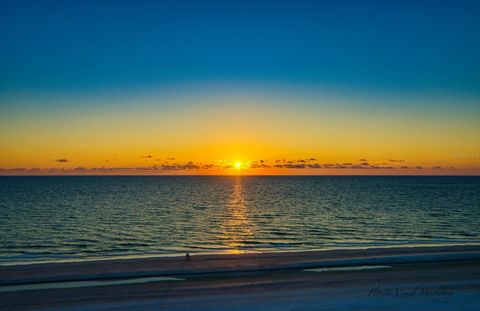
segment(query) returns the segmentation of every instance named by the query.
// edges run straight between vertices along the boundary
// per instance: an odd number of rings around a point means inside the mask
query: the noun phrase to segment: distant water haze
[[[206,252],[233,252],[256,251],[268,252],[355,247],[396,246],[480,243],[480,177],[443,177],[413,176],[409,177],[299,176],[242,177],[228,176],[63,176],[23,177],[0,177],[0,263],[92,259],[131,256],[160,255]]]

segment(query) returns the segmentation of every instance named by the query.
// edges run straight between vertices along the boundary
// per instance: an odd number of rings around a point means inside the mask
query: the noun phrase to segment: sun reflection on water
[[[242,183],[242,177],[235,177],[233,184],[232,194],[227,206],[227,214],[221,227],[221,239],[226,247],[233,250],[232,252],[242,252],[237,248],[245,246],[249,241],[253,241],[254,233],[248,207],[245,201],[244,191]]]

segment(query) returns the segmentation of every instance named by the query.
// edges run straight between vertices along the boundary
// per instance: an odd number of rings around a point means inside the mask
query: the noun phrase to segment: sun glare
[[[242,165],[241,162],[237,161],[236,163],[235,161],[235,167],[236,169],[240,169]]]

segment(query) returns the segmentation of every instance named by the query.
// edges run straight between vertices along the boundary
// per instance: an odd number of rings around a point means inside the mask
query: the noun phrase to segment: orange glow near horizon
[[[0,175],[115,174],[178,175],[285,175],[402,174],[412,175],[433,174],[480,174],[480,154],[478,108],[465,102],[463,111],[438,108],[425,99],[409,99],[397,106],[389,105],[385,99],[337,96],[294,94],[274,96],[246,92],[218,95],[194,94],[184,97],[166,99],[158,95],[143,98],[113,97],[109,99],[74,99],[90,103],[89,107],[64,108],[62,104],[70,99],[58,99],[49,110],[13,108],[0,116]],[[24,101],[47,105],[34,97],[19,102],[19,108]]]

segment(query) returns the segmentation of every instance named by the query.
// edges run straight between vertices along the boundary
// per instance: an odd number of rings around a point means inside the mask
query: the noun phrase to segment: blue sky
[[[332,87],[404,92],[440,92],[478,97],[480,92],[480,2],[474,1],[118,1],[2,1],[0,13],[0,95],[25,92],[73,92],[86,93],[97,90],[154,87],[178,83],[190,83],[218,81],[276,82],[299,85],[320,85]]]
[[[86,173],[99,172],[96,168],[107,167],[109,172],[121,167],[138,174],[173,157],[181,167],[194,163],[199,167],[232,167],[237,164],[247,173],[261,159],[270,163],[280,160],[316,159],[318,167],[325,163],[326,170],[288,171],[293,174],[335,174],[327,164],[350,163],[344,174],[372,174],[369,168],[386,167],[390,174],[480,174],[480,1],[112,1],[0,1],[0,168],[15,172],[76,173],[75,168],[82,167]],[[271,165],[262,174],[284,174]],[[368,159],[369,167],[359,164],[360,159]],[[223,170],[194,173],[231,173]]]

